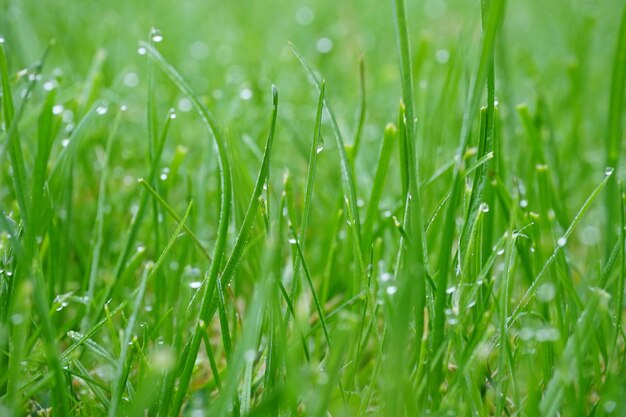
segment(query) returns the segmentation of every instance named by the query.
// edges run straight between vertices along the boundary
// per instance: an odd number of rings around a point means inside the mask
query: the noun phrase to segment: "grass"
[[[599,416],[626,415],[626,338],[624,322],[626,232],[622,141],[625,137],[626,7],[616,0],[593,2],[422,1],[358,2],[173,2],[169,0],[49,5],[45,2],[4,0],[0,20],[0,415],[219,416],[537,416]]]

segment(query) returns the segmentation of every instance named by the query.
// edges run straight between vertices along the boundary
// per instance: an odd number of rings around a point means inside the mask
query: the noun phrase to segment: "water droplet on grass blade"
[[[105,115],[108,111],[108,107],[104,105],[101,105],[96,108],[96,113],[99,115]]]
[[[152,28],[151,30],[150,37],[151,40],[156,43],[159,43],[163,41],[163,37],[161,32],[160,30],[156,28]]]
[[[554,299],[556,292],[554,285],[551,283],[545,283],[538,287],[536,295],[539,300],[544,302],[548,302]]]
[[[381,283],[382,282],[388,282],[392,280],[394,275],[388,272],[383,272],[380,276]]]
[[[201,287],[202,283],[201,281],[194,281],[189,283],[189,287],[193,289],[197,289]]]
[[[557,245],[560,247],[564,247],[567,243],[567,239],[564,235],[563,237],[560,237],[557,241]]]
[[[397,293],[398,289],[396,286],[390,286],[386,288],[386,293],[391,296]]]
[[[612,175],[614,172],[614,168],[612,167],[606,167],[605,170],[605,175],[608,176]]]
[[[318,142],[316,150],[316,154],[320,154],[324,149],[324,141],[322,137],[320,135]]]
[[[147,54],[147,49],[145,47],[141,46],[137,49],[137,53],[142,56]]]
[[[50,91],[56,88],[58,84],[57,83],[55,80],[49,80],[51,81],[46,81],[43,85],[43,89],[46,91]]]

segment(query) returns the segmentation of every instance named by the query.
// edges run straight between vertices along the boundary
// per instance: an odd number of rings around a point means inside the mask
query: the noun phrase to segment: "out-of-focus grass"
[[[342,416],[365,415],[621,415],[626,408],[623,303],[625,274],[623,168],[626,8],[618,1],[503,1],[278,2],[122,1],[2,1],[0,17],[2,95],[0,141],[0,415],[282,415]]]

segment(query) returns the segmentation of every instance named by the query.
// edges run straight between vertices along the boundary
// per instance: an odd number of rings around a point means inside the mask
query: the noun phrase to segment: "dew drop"
[[[535,335],[534,329],[527,327],[524,328],[522,328],[518,334],[518,335],[522,340],[527,341],[532,339]]]
[[[159,43],[163,41],[163,37],[161,32],[160,30],[156,28],[152,28],[150,35],[151,40],[156,43]]]
[[[381,274],[380,278],[381,282],[388,282],[392,280],[393,278],[393,274],[386,272],[385,272]]]
[[[542,342],[552,341],[556,341],[559,339],[560,335],[558,330],[554,328],[550,327],[549,328],[545,328],[541,329],[536,332],[536,337],[537,341]]]
[[[560,237],[557,241],[557,245],[560,247],[564,247],[567,243],[567,239],[564,235],[563,237]]]
[[[398,290],[396,286],[389,286],[388,288],[387,286],[386,293],[389,295],[393,295],[397,293],[397,289]]]
[[[142,56],[147,54],[147,49],[145,47],[141,46],[137,49],[137,53]]]
[[[130,72],[125,74],[123,78],[123,82],[126,87],[133,88],[139,85],[139,76],[134,72]]]
[[[333,44],[332,40],[326,37],[321,37],[323,38],[318,39],[316,43],[316,48],[320,53],[325,54],[329,53],[332,49],[333,48]]]
[[[556,292],[554,285],[551,283],[545,283],[538,287],[536,294],[539,300],[544,302],[548,302],[554,299]]]
[[[122,112],[126,112],[128,109],[127,105],[124,104],[120,106],[120,111]]]
[[[445,64],[449,61],[450,55],[449,51],[444,49],[441,49],[436,52],[436,61],[441,64]]]
[[[239,96],[241,99],[246,101],[251,99],[253,95],[252,91],[248,88],[245,88],[240,91]]]
[[[70,142],[70,139],[66,138],[61,141],[61,146],[64,148],[68,146]]]
[[[300,8],[296,11],[296,19],[297,23],[303,26],[304,26],[308,25],[312,23],[315,17],[314,11],[310,8],[305,6]]]
[[[96,108],[96,113],[99,115],[105,115],[108,111],[108,107],[103,105],[101,105]]]
[[[607,413],[613,413],[617,407],[617,403],[614,401],[606,401],[603,407],[604,411]]]
[[[174,108],[171,108],[169,112],[169,116],[168,116],[170,120],[173,120],[177,118],[177,116],[176,112]]]
[[[605,170],[605,175],[607,176],[611,176],[614,172],[614,168],[612,167],[606,167]]]
[[[46,81],[43,85],[43,89],[46,91],[50,91],[56,88],[57,86],[57,82],[53,80],[49,80],[51,81]]]
[[[186,98],[183,98],[179,100],[178,105],[178,109],[182,112],[187,112],[191,111],[192,107],[192,104],[190,100]]]
[[[200,60],[206,58],[209,54],[209,48],[207,44],[201,41],[195,41],[190,47],[190,53],[193,59]]]
[[[52,108],[52,113],[55,115],[59,115],[63,113],[64,109],[63,105],[59,105],[54,105]]]
[[[193,289],[197,289],[201,287],[202,283],[201,281],[193,281],[189,283],[189,287]]]

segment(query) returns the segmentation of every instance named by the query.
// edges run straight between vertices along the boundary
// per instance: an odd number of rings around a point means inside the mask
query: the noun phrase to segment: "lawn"
[[[626,416],[626,332],[624,303],[626,268],[626,195],[623,189],[626,130],[626,5],[620,0],[369,0],[147,1],[0,0],[0,416],[468,416]]]

